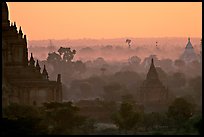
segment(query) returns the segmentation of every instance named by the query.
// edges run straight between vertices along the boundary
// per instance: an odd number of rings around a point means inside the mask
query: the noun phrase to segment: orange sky
[[[18,28],[20,24],[24,33],[26,33],[28,40],[51,39],[63,39],[70,38],[68,39],[89,38],[108,38],[131,37],[202,37],[202,3],[200,2],[162,2],[113,2],[43,2],[7,2],[9,9],[9,17],[12,22],[16,21]]]

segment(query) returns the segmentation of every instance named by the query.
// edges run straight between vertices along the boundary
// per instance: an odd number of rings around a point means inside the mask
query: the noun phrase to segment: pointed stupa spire
[[[39,73],[41,69],[39,64],[38,61],[38,59],[36,65],[36,69]]]
[[[48,73],[46,69],[46,68],[45,64],[44,67],[42,74],[44,78],[44,79],[48,79],[49,78]]]
[[[14,23],[14,27],[17,31],[16,23],[15,21]]]
[[[22,37],[23,33],[20,25],[19,33]]]
[[[31,52],[30,62],[30,66],[33,67],[34,67],[35,61],[33,57],[33,54]]]
[[[188,37],[188,42],[186,46],[186,49],[192,49],[193,47],[190,40],[190,37]]]
[[[5,28],[9,27],[10,23],[9,18],[9,13],[7,4],[4,0],[2,3],[1,1],[2,7],[2,12],[1,10],[2,16],[2,27]]]
[[[152,57],[151,62],[151,63],[149,71],[148,71],[146,79],[149,80],[151,80],[158,79],[158,75],[156,69],[154,65],[154,61]]]
[[[188,39],[188,43],[186,45],[184,52],[181,54],[180,59],[185,61],[187,63],[191,62],[195,60],[198,60],[198,57],[191,43],[190,38],[189,36]]]
[[[27,38],[25,34],[24,36],[24,40],[27,44]]]
[[[2,3],[2,21],[7,21],[9,17],[8,7],[6,2],[4,1],[0,3]]]

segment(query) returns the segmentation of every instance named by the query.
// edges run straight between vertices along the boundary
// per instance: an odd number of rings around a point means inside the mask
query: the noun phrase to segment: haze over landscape
[[[174,60],[178,58],[182,53],[183,52],[186,45],[187,39],[188,38],[177,37],[179,38],[169,37],[171,38],[166,37],[162,38],[131,38],[131,51],[128,47],[127,43],[125,42],[126,38],[110,39],[79,39],[71,40],[73,39],[55,40],[52,39],[48,40],[39,40],[28,41],[29,54],[30,52],[34,53],[34,57],[37,59],[42,60],[46,59],[49,52],[53,52],[60,48],[61,47],[70,47],[77,50],[77,53],[74,59],[75,60],[81,59],[82,60],[86,61],[90,59],[92,60],[100,56],[101,57],[105,58],[107,60],[127,61],[127,60],[130,56],[137,55],[141,57],[143,59],[151,54],[157,54],[157,55],[160,59],[165,58],[169,58]],[[199,53],[201,49],[200,42],[200,38],[191,38],[191,41],[195,50],[197,54]],[[87,48],[93,49],[91,54],[84,54],[83,49],[84,49]],[[110,49],[109,54],[108,52],[102,49],[107,46],[112,46],[112,50]],[[125,49],[128,51],[126,52],[120,53],[118,54],[117,50],[118,48]],[[158,42],[158,49],[156,46],[156,42]]]
[[[2,2],[2,95],[3,135],[17,134],[46,135],[104,135],[202,135],[202,127],[202,2],[98,2]]]

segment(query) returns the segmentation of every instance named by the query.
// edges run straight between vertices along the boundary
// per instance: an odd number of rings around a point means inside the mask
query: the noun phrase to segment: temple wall
[[[61,101],[62,88],[57,85],[54,81],[52,86],[51,84],[53,83],[48,83],[43,80],[40,73],[36,73],[35,68],[31,69],[27,69],[28,65],[28,54],[27,41],[25,35],[22,39],[22,32],[17,31],[17,29],[16,25],[12,26],[10,25],[8,15],[8,9],[5,9],[7,6],[6,2],[1,5],[5,6],[4,11],[2,15],[3,19],[2,26],[2,53],[3,63],[2,67],[3,71],[3,75],[6,74],[6,77],[9,83],[13,82],[12,83],[12,84],[13,85],[9,84],[8,88],[4,83],[4,88],[2,93],[3,95],[3,102],[2,102],[4,106],[9,105],[9,103],[17,103],[25,105],[36,105],[38,106],[45,102],[58,101],[62,102]],[[25,85],[25,83],[21,82],[20,86],[18,81],[24,81],[25,79],[28,80],[28,81],[30,85]],[[38,79],[38,83],[37,85],[35,79]],[[42,87],[38,87],[42,85],[44,86]],[[44,85],[42,84],[47,83]],[[27,87],[30,86],[32,87]]]
[[[49,88],[34,88],[30,90],[30,102],[29,100],[31,106],[32,105],[37,105],[38,106],[43,104],[41,103],[48,102],[48,96]]]

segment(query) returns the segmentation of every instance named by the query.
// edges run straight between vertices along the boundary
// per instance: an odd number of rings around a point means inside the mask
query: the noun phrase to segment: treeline
[[[58,51],[49,53],[47,57],[47,60],[40,62],[41,67],[45,64],[49,74],[50,80],[56,80],[56,75],[60,73],[62,75],[63,89],[63,100],[74,100],[99,98],[103,98],[109,100],[111,99],[121,101],[121,96],[125,94],[130,94],[136,98],[138,89],[145,78],[150,65],[151,59],[153,58],[160,79],[164,86],[168,88],[171,96],[178,96],[188,98],[188,100],[200,105],[202,104],[202,83],[202,62],[198,60],[187,63],[182,60],[178,59],[174,60],[168,59],[158,59],[156,55],[151,55],[143,60],[137,56],[133,56],[129,58],[127,62],[107,62],[104,58],[100,57],[92,61],[83,62],[80,60],[74,61],[74,57],[78,54],[78,51],[67,48],[61,47]]]
[[[156,112],[146,113],[141,106],[136,103],[129,97],[123,97],[123,100],[118,107],[113,105],[111,106],[104,106],[105,110],[112,112],[107,114],[113,123],[117,126],[118,129],[108,128],[101,130],[97,130],[97,125],[100,121],[91,117],[84,116],[80,114],[81,108],[75,104],[71,102],[58,103],[54,102],[50,103],[44,103],[41,107],[21,105],[15,104],[11,104],[3,109],[2,130],[2,135],[7,135],[11,134],[20,135],[24,134],[31,135],[52,135],[59,134],[63,135],[80,134],[141,134],[162,134],[166,135],[175,134],[180,135],[195,134],[202,134],[202,113],[195,110],[195,106],[191,103],[182,98],[177,98],[170,104],[166,113]],[[112,106],[115,109],[111,109]]]

